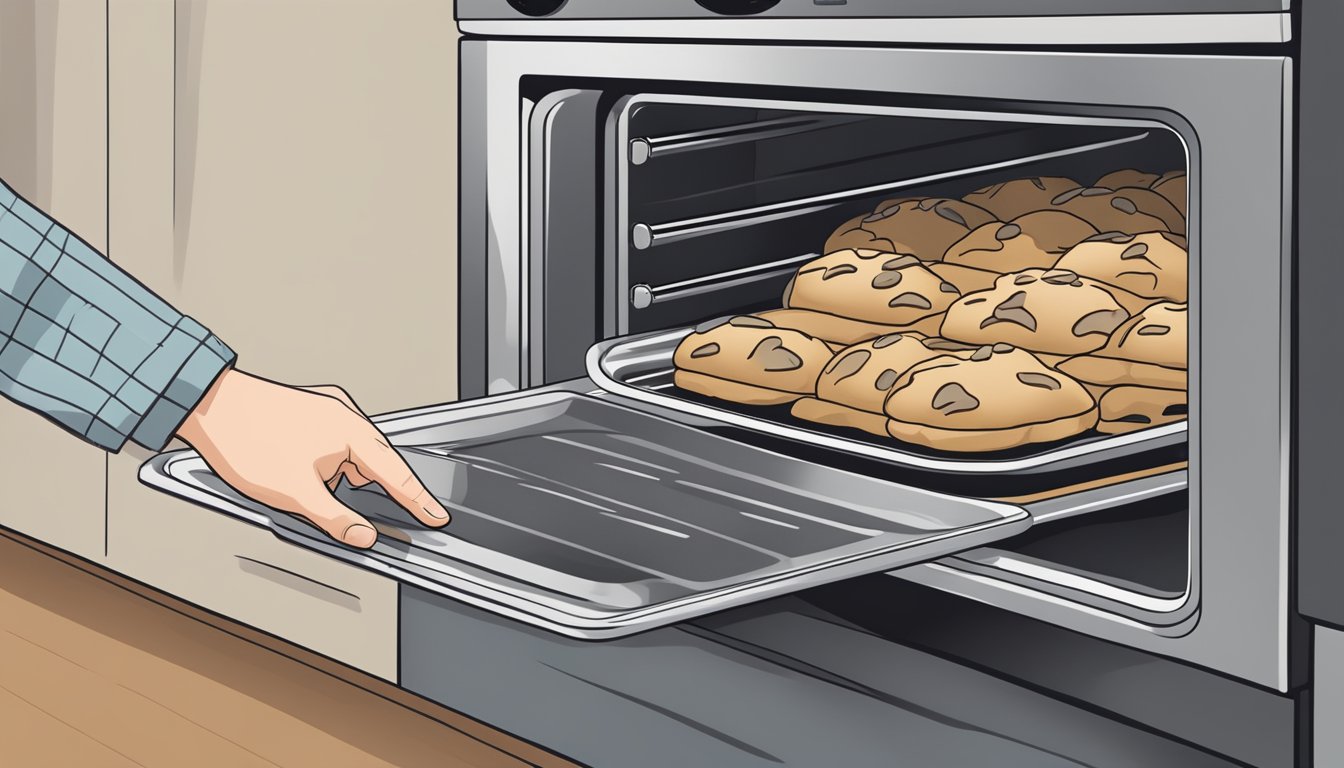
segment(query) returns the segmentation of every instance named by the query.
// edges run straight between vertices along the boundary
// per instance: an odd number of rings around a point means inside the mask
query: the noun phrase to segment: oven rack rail
[[[644,283],[633,285],[630,292],[630,305],[637,310],[646,309],[657,303],[673,301],[744,286],[768,280],[782,278],[794,273],[799,266],[822,255],[813,252],[797,256],[651,287]]]
[[[632,165],[641,166],[653,159],[686,152],[714,149],[728,146],[808,133],[870,119],[865,116],[824,115],[820,116],[792,116],[755,121],[678,134],[655,137],[649,136],[630,139],[629,158]]]
[[[631,226],[630,241],[634,248],[641,251],[665,244],[718,234],[829,210],[852,200],[879,195],[907,188],[1007,169],[1074,155],[1103,150],[1144,140],[1151,135],[1151,131],[1144,130],[1131,135],[1100,142],[1091,142],[1046,152],[875,185],[844,190],[813,196],[698,217],[654,224],[639,221]]]

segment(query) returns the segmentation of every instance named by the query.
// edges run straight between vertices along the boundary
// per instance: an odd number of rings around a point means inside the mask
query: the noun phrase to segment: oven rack
[[[814,252],[797,256],[656,286],[641,283],[632,286],[630,293],[631,306],[636,309],[646,309],[656,303],[683,299],[769,280],[784,278],[794,273],[800,265],[820,257],[819,253]]]
[[[1081,144],[1050,151],[879,184],[842,190],[775,203],[660,223],[635,222],[630,229],[630,242],[636,250],[642,251],[661,245],[714,235],[829,210],[853,200],[876,196],[895,191],[965,177],[974,176],[1079,154],[1103,150],[1144,140],[1152,134],[1149,130],[1143,130],[1129,135],[1104,141]]]

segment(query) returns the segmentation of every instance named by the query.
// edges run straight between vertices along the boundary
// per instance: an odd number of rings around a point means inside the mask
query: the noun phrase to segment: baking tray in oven
[[[600,397],[564,391],[520,394],[458,404],[425,416],[408,416],[379,422],[388,437],[455,518],[445,530],[424,529],[375,486],[338,488],[337,497],[373,521],[381,535],[371,551],[358,551],[339,545],[302,520],[249,501],[231,490],[191,451],[161,454],[142,467],[141,479],[149,485],[267,527],[282,538],[410,583],[564,635],[592,639],[620,636],[831,581],[888,570],[988,544],[1025,531],[1032,521],[1023,507],[935,493],[770,452]]]
[[[1008,451],[972,454],[943,451],[845,429],[813,423],[792,417],[789,406],[749,406],[707,397],[675,387],[673,357],[677,345],[694,329],[686,328],[609,339],[592,346],[586,359],[589,378],[601,388],[613,394],[718,422],[879,460],[939,472],[993,474],[1048,470],[1064,470],[1087,466],[1185,443],[1188,423],[1183,421],[1114,436],[1093,432],[1069,440],[1026,446]]]

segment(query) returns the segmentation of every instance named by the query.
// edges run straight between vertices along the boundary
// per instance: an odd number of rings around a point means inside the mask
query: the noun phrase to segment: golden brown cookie
[[[1059,210],[1071,213],[1089,222],[1101,232],[1119,231],[1129,234],[1157,231],[1168,231],[1185,235],[1185,221],[1179,210],[1161,195],[1149,189],[1127,188],[1118,190],[1102,187],[1080,188],[1063,193],[1052,200],[1050,210]]]
[[[924,336],[936,334],[941,324],[941,316],[934,315],[903,326],[892,326],[870,323],[812,310],[786,308],[756,313],[756,316],[769,320],[778,327],[798,330],[827,342],[847,346],[892,333],[914,333]]]
[[[1050,354],[1077,355],[1101,348],[1115,329],[1131,316],[1116,299],[1113,288],[1066,270],[1041,270],[1037,269],[1001,276],[992,289],[964,296],[949,308],[941,329],[941,335],[957,341],[974,344],[1008,343],[1021,348]]]
[[[1036,268],[1047,269],[1052,267],[1062,254],[1078,243],[1097,234],[1096,229],[1079,217],[1060,211],[1041,211],[1027,214],[1007,224],[991,223],[978,228],[950,247],[941,259],[944,263],[1004,273]]]
[[[912,254],[925,261],[939,260],[947,248],[973,229],[995,220],[992,214],[971,204],[943,198],[926,198],[893,202],[858,221],[857,226],[835,234],[826,243],[827,252],[846,248],[877,249],[889,252]]]
[[[1186,302],[1188,259],[1185,238],[1168,232],[1131,235],[1114,232],[1096,236],[1074,247],[1057,261],[1056,268],[1066,269],[1128,291],[1139,296],[1178,302]]]
[[[1105,346],[1089,354],[1077,356],[1059,364],[1058,369],[1082,381],[1105,386],[1132,385],[1165,389],[1183,390],[1187,387],[1188,341],[1187,305],[1167,302],[1152,305],[1117,329]]]
[[[1109,390],[1100,398],[1098,431],[1107,434],[1120,434],[1146,428],[1186,420],[1188,413],[1187,392],[1179,390],[1169,390],[1130,386],[1120,386]]]
[[[750,404],[778,404],[790,402],[805,394],[814,393],[817,377],[834,354],[823,341],[796,330],[779,328],[769,321],[753,315],[741,315],[706,322],[681,341],[674,354],[674,382],[680,387],[712,397]]]
[[[1183,216],[1188,218],[1187,202],[1188,196],[1187,174],[1183,171],[1176,171],[1165,174],[1151,185],[1151,189],[1161,195],[1174,205]]]
[[[888,419],[885,414],[866,411],[812,397],[804,397],[793,402],[790,415],[801,420],[831,426],[861,430],[880,437],[889,437],[886,427]]]
[[[922,363],[902,376],[885,402],[884,409],[889,417],[887,432],[897,439],[947,451],[978,452],[1004,450],[1032,443],[1049,442],[1075,436],[1094,427],[1098,410],[1092,397],[1080,383],[1047,367],[1029,353],[1006,344],[982,347],[967,358],[941,357]]]
[[[1126,187],[1134,187],[1149,188],[1154,183],[1161,178],[1160,174],[1150,173],[1132,169],[1125,169],[1108,173],[1096,181],[1092,186],[1118,189]]]
[[[1031,212],[1048,208],[1052,199],[1060,194],[1080,186],[1075,180],[1059,177],[1035,177],[1015,180],[988,186],[964,196],[963,200],[990,212],[1001,221],[1010,221]]]
[[[787,296],[788,308],[814,310],[871,323],[893,326],[903,326],[942,312],[961,295],[957,288],[931,271],[914,256],[867,250],[844,249],[816,259],[801,266],[792,281]]]

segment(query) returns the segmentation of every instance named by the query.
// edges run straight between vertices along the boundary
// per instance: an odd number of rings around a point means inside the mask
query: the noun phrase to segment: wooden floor
[[[208,616],[164,596],[137,594],[117,577],[87,565],[62,561],[9,536],[0,535],[0,765],[34,767],[185,766],[485,766],[568,765],[543,751],[329,661]]]

